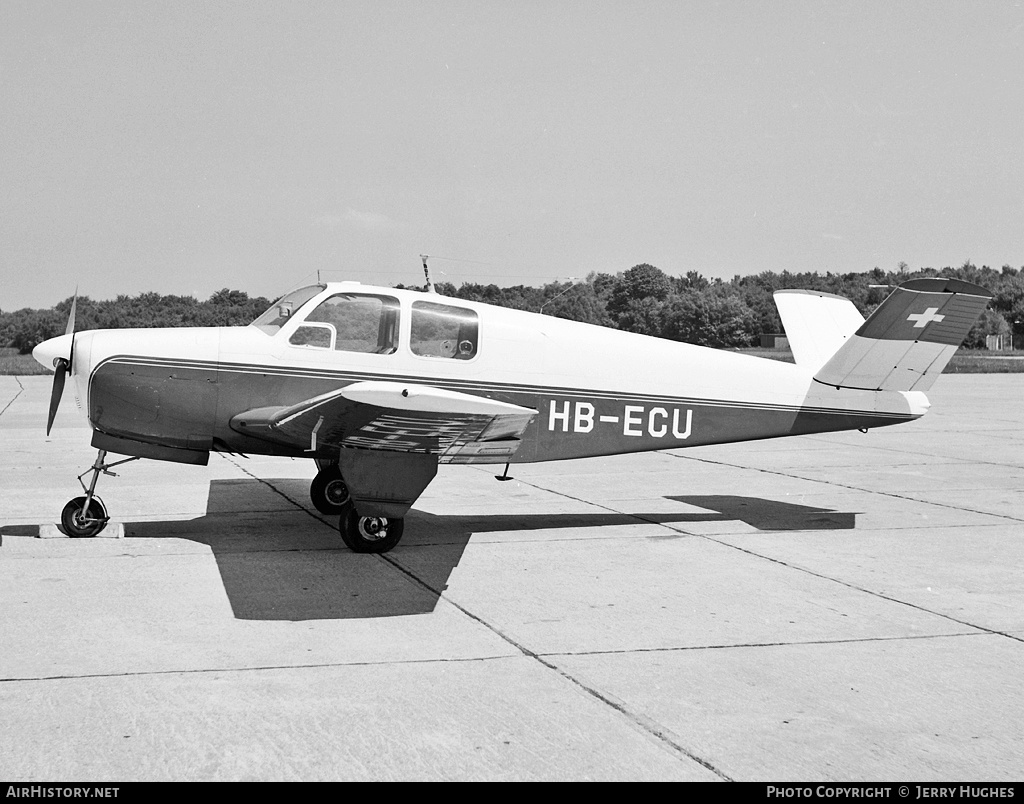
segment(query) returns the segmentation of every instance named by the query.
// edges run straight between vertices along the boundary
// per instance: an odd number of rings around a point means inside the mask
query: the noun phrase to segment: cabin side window
[[[306,318],[290,337],[289,342],[298,346],[364,353],[390,354],[396,351],[399,325],[399,301],[393,297],[364,294],[337,294],[321,302]]]
[[[412,304],[411,333],[410,347],[413,353],[420,356],[467,360],[475,358],[479,347],[479,323],[476,311],[456,306],[432,302],[417,301]]]

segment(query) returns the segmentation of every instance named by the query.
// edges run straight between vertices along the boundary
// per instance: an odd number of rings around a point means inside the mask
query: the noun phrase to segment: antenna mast
[[[426,292],[430,293],[434,293],[436,292],[430,277],[428,265],[428,255],[420,254],[421,258],[426,282]]]

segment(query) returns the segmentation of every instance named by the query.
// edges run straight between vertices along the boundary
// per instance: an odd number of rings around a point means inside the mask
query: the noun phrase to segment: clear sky
[[[430,254],[435,280],[535,284],[648,262],[673,275],[691,270],[722,277],[771,270],[864,271],[876,266],[1024,265],[1024,6],[1016,0],[905,1],[605,0],[372,0],[197,2],[0,0],[0,308],[48,307],[75,291],[99,300],[149,290],[206,297],[223,286],[271,297],[317,277],[389,284],[421,282],[420,253]]]

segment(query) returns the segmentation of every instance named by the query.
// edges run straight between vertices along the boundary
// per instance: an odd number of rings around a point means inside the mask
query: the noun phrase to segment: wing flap
[[[232,418],[231,427],[246,434],[300,447],[308,452],[315,453],[326,448],[356,447],[370,449],[437,454],[446,463],[462,454],[461,463],[510,457],[518,448],[521,436],[538,411],[533,409],[473,395],[425,385],[379,381],[368,381],[353,384],[290,406],[249,410]],[[470,444],[489,444],[489,448],[466,449]]]

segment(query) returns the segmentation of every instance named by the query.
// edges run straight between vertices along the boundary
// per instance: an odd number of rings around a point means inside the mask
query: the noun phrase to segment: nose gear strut
[[[61,523],[65,532],[69,537],[76,538],[94,537],[102,531],[109,520],[106,509],[101,499],[94,493],[100,473],[116,477],[116,473],[109,471],[112,467],[140,459],[132,457],[110,463],[105,462],[107,451],[100,449],[92,467],[77,477],[86,496],[75,497],[66,504],[61,514]],[[92,475],[88,487],[82,478],[91,473]]]

